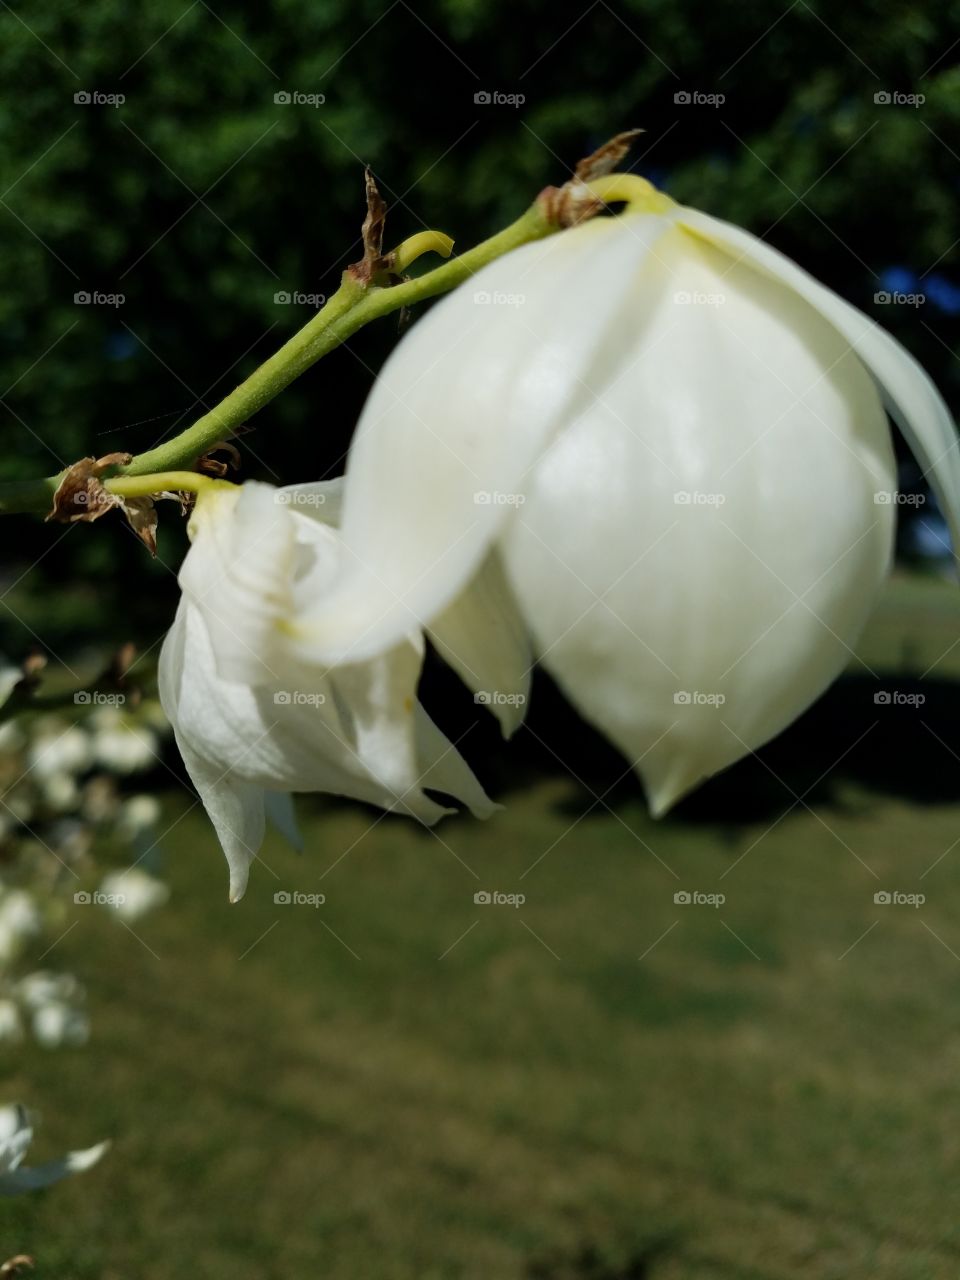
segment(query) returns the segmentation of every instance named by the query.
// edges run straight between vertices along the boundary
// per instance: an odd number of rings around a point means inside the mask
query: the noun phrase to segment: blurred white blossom
[[[0,889],[0,965],[7,965],[20,954],[26,941],[41,932],[43,921],[39,908],[30,893],[21,889]]]
[[[91,762],[91,747],[89,737],[79,725],[62,726],[59,722],[49,722],[47,727],[32,741],[27,753],[29,769],[41,781],[63,773],[80,773],[87,769]]]
[[[170,891],[166,884],[138,867],[132,867],[124,871],[112,873],[106,876],[100,885],[100,891],[107,901],[108,909],[112,910],[125,922],[130,923],[167,902]]]
[[[71,1174],[87,1170],[99,1160],[109,1145],[107,1141],[85,1150],[70,1153],[59,1159],[32,1167],[23,1167],[22,1162],[33,1137],[32,1123],[25,1109],[19,1103],[0,1107],[0,1195],[9,1196],[48,1186]]]
[[[59,1048],[65,1046],[79,1046],[85,1044],[89,1038],[90,1030],[89,1020],[84,1010],[64,1002],[52,1001],[38,1008],[32,1017],[32,1029],[34,1037],[40,1045],[46,1048]]]
[[[67,913],[83,907],[84,898],[74,898],[99,873],[95,861],[101,853],[135,863],[156,848],[155,832],[161,813],[157,800],[143,793],[124,796],[122,779],[155,766],[161,736],[167,729],[158,701],[129,699],[124,705],[78,700],[75,722],[62,713],[24,714],[0,727],[0,841],[4,857],[0,869],[0,1051],[6,1053],[29,1036],[50,1049],[84,1044],[91,1033],[83,987],[72,974],[41,970],[24,974],[30,951],[39,954],[68,926]],[[152,867],[100,876],[106,893],[113,893],[118,917],[130,922],[167,899],[169,892]],[[0,703],[22,674],[17,668],[6,671],[0,657]]]

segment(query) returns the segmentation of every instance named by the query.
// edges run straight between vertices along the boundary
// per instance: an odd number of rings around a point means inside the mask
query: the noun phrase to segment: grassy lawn
[[[919,797],[850,766],[828,795],[721,822],[693,809],[654,825],[631,787],[600,802],[560,771],[506,794],[507,809],[488,825],[451,819],[434,833],[348,805],[306,811],[304,858],[271,841],[241,905],[226,906],[226,870],[207,824],[181,792],[168,796],[170,905],[130,931],[95,908],[76,908],[76,924],[46,961],[74,969],[89,986],[94,1035],[87,1049],[11,1054],[2,1092],[44,1112],[33,1160],[110,1135],[116,1144],[99,1168],[41,1195],[1,1204],[3,1249],[34,1254],[43,1280],[235,1280],[254,1276],[340,1280],[696,1280],[719,1278],[923,1280],[960,1274],[960,787],[960,745],[931,694],[933,794]],[[940,583],[895,582],[860,651],[874,672],[930,671],[928,688],[948,692],[959,665],[960,601]],[[811,781],[830,767],[857,732],[837,720],[807,766]],[[908,772],[928,734],[897,728],[889,748]],[[925,894],[922,907],[874,904],[877,890]],[[327,895],[322,906],[275,904],[277,890]],[[475,905],[478,890],[526,895],[523,905]],[[679,890],[725,895],[721,906],[674,903]]]

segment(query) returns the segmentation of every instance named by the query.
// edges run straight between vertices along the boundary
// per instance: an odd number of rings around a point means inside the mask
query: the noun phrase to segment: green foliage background
[[[534,0],[521,8],[499,0],[450,0],[425,4],[279,0],[263,6],[166,0],[135,8],[122,0],[47,0],[36,7],[14,0],[0,12],[0,75],[5,88],[0,124],[0,399],[5,477],[46,474],[82,454],[146,448],[211,405],[309,316],[308,309],[274,305],[277,290],[329,293],[358,250],[363,163],[371,164],[393,209],[387,239],[395,241],[427,224],[449,231],[463,247],[500,226],[597,143],[625,126],[647,128],[633,162],[674,194],[759,232],[888,326],[926,363],[950,399],[957,400],[956,317],[931,308],[872,307],[880,273],[897,263],[957,279],[960,76],[950,50],[960,5],[920,6],[887,0],[837,7],[818,0],[744,5],[696,0],[599,0],[576,11]],[[389,320],[325,361],[259,416],[244,444],[247,474],[289,481],[336,471],[372,375],[397,337]],[[168,511],[159,562],[151,567],[118,527],[73,530],[51,550],[51,531],[28,519],[3,526],[22,571],[44,552],[27,583],[44,593],[49,627],[51,590],[92,575],[100,629],[163,625],[184,538],[177,518]],[[117,309],[74,305],[79,289],[126,295]],[[279,90],[325,94],[323,107],[275,104]],[[877,105],[877,91],[923,93],[923,107]],[[143,600],[122,593],[123,580],[147,572],[157,585]],[[122,107],[75,104],[77,91],[125,94]],[[8,616],[0,643],[19,653],[30,633]],[[719,107],[676,104],[679,91],[724,94]],[[475,103],[475,93],[523,93],[521,107]],[[16,610],[30,624],[29,599]]]

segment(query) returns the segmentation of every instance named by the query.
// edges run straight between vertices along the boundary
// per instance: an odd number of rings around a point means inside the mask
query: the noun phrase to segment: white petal
[[[190,525],[193,542],[180,570],[179,581],[185,596],[202,612],[217,656],[217,669],[224,678],[258,684],[276,682],[282,669],[286,642],[276,623],[290,617],[293,611],[292,587],[297,550],[297,527],[289,506],[277,500],[278,491],[267,485],[250,482],[235,490],[215,489],[200,496]]]
[[[820,313],[843,336],[870,371],[882,391],[886,407],[901,430],[928,479],[950,527],[955,557],[960,553],[960,452],[956,428],[947,406],[924,369],[890,334],[780,253],[746,231],[692,209],[682,209],[683,224],[691,230],[791,287]]]
[[[332,527],[339,527],[341,516],[343,485],[343,476],[329,480],[308,482],[283,487],[277,491],[277,501],[290,507],[294,512],[317,520]]]
[[[20,1164],[32,1140],[33,1132],[29,1117],[24,1107],[18,1103],[0,1107],[0,1174],[6,1174],[16,1169]]]
[[[875,492],[892,488],[895,471],[886,418],[871,379],[844,339],[792,290],[745,265],[731,271],[726,255],[684,234],[634,282],[648,309],[646,324],[636,332],[634,357],[553,444],[531,477],[526,502],[504,534],[504,561],[544,663],[582,712],[620,747],[644,778],[653,810],[660,813],[701,779],[768,741],[806,707],[844,667],[885,574],[892,544],[893,507],[874,503]],[[678,298],[726,296],[719,306]]]
[[[250,867],[261,847],[265,832],[264,788],[246,780],[231,770],[221,771],[218,766],[211,768],[204,758],[182,734],[175,734],[176,740],[187,770],[214,828],[227,860],[229,871],[229,898],[232,903],[238,902],[246,890]]]
[[[499,554],[495,551],[488,556],[467,588],[436,617],[428,630],[428,636],[446,662],[458,673],[481,705],[485,705],[497,716],[505,737],[509,737],[523,721],[528,698],[533,661],[529,635],[504,574]]]
[[[110,1145],[107,1140],[91,1148],[70,1153],[59,1159],[33,1167],[22,1167],[10,1173],[0,1176],[0,1195],[9,1196],[46,1187],[72,1174],[85,1171],[97,1163]]]
[[[160,695],[188,771],[215,826],[230,865],[232,900],[244,891],[249,866],[263,842],[265,793],[299,791],[345,795],[433,823],[448,811],[423,792],[425,775],[479,812],[490,808],[472,774],[445,738],[439,750],[434,735],[425,759],[418,754],[416,686],[421,659],[417,646],[406,643],[384,657],[360,666],[346,666],[327,676],[305,666],[293,670],[285,688],[252,687],[220,678],[204,616],[184,597],[160,655]],[[440,773],[438,763],[446,750],[451,754]]]
[[[592,396],[590,381],[625,354],[624,328],[637,299],[631,282],[669,224],[669,218],[651,217],[623,237],[611,233],[612,222],[596,221],[505,255],[433,307],[405,336],[376,381],[351,446],[344,489],[342,531],[350,560],[335,591],[317,607],[311,633],[319,651],[332,661],[357,660],[387,648],[437,616],[474,575],[502,524],[516,510],[509,500],[525,488],[528,471],[554,433]]]
[[[230,902],[237,902],[245,891],[251,862],[256,857],[264,837],[264,788],[238,775],[231,766],[231,757],[210,759],[202,731],[198,732],[191,715],[197,708],[193,700],[201,689],[207,697],[216,682],[226,699],[235,687],[219,680],[214,669],[212,652],[202,618],[193,606],[182,598],[174,623],[164,640],[159,661],[158,682],[161,703],[172,727],[184,764],[216,832],[227,860],[230,876]],[[243,739],[234,739],[233,756],[242,759]],[[194,642],[188,646],[188,633],[192,632]],[[210,727],[220,723],[211,718]]]
[[[415,727],[420,786],[453,796],[468,807],[474,817],[485,819],[502,807],[491,801],[457,749],[429,717],[422,707],[418,706]]]
[[[415,691],[422,655],[413,644],[402,644],[379,660],[337,668],[333,680],[336,698],[347,711],[350,740],[357,764],[363,768],[378,793],[366,796],[383,807],[414,816],[430,826],[448,812],[424,793],[425,785],[443,791],[469,806],[476,816],[486,817],[494,809],[458,751],[436,727],[416,701]]]

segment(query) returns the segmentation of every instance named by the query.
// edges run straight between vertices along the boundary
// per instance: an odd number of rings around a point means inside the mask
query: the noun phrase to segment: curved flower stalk
[[[631,199],[630,210],[511,252],[438,304],[408,333],[387,363],[365,407],[348,461],[341,532],[353,567],[313,609],[302,635],[331,663],[384,653],[412,628],[428,624],[473,582],[479,566],[496,548],[541,660],[580,711],[621,749],[641,775],[653,813],[662,813],[700,781],[772,738],[816,698],[843,668],[889,568],[894,521],[895,464],[885,410],[898,422],[930,480],[960,546],[960,462],[950,415],[925,372],[892,337],[780,254],[742,230],[671,201],[640,180],[620,176],[591,185],[609,200]]]
[[[0,1195],[9,1196],[46,1187],[74,1173],[82,1172],[92,1167],[102,1156],[109,1146],[109,1142],[104,1142],[85,1150],[70,1153],[59,1159],[32,1167],[24,1167],[22,1163],[33,1137],[33,1127],[26,1111],[19,1103],[0,1107]]]
[[[432,824],[451,811],[427,795],[427,789],[452,796],[483,818],[495,808],[452,743],[446,738],[415,699],[424,646],[419,629],[410,629],[373,659],[353,662],[347,654],[332,670],[290,637],[295,621],[313,601],[329,595],[344,569],[344,548],[337,529],[340,481],[277,490],[267,484],[216,485],[201,492],[190,526],[192,545],[179,574],[183,596],[160,657],[160,696],[189,773],[214,825],[230,866],[230,897],[235,901],[244,893],[250,864],[262,843],[266,816],[297,844],[289,793],[323,791],[371,803]],[[485,673],[522,684],[529,662],[522,626],[503,635],[497,593],[503,590],[493,564],[480,574],[481,586],[498,606],[478,619],[474,596],[437,623],[449,655],[470,679],[468,662],[475,662],[477,687]],[[503,714],[505,731],[514,726],[516,712],[508,707]]]

